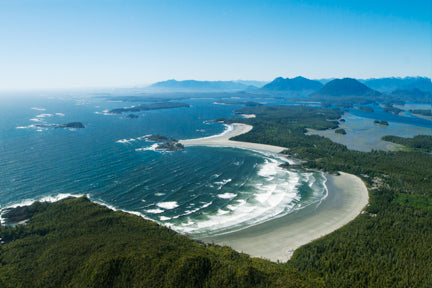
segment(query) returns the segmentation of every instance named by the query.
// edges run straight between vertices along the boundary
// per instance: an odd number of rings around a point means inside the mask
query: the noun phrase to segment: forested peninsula
[[[22,212],[26,224],[14,226],[2,226],[0,232],[0,287],[220,287],[430,287],[432,283],[432,190],[432,155],[424,150],[389,152],[376,151],[368,152],[350,151],[347,147],[317,135],[305,135],[306,129],[336,129],[343,114],[342,110],[305,107],[256,106],[243,108],[235,112],[242,114],[254,114],[257,118],[242,118],[220,119],[228,123],[240,122],[254,126],[249,133],[237,136],[235,140],[289,147],[285,154],[304,160],[301,169],[316,169],[335,173],[342,171],[357,175],[369,186],[370,204],[361,215],[344,227],[295,251],[290,261],[278,264],[238,253],[229,248],[199,243],[165,228],[136,216],[110,210],[92,203],[84,198],[70,199],[51,204],[37,203]]]
[[[176,108],[187,108],[191,106],[188,104],[177,102],[163,102],[161,103],[142,104],[135,106],[122,108],[118,108],[110,110],[109,113],[112,114],[118,114],[134,112],[139,112],[153,110],[169,109]]]

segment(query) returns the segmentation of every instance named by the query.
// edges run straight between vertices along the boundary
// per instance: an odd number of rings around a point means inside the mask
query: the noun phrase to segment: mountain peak
[[[277,77],[271,82],[263,86],[262,90],[268,91],[289,92],[294,92],[315,91],[321,88],[322,84],[318,81],[305,78],[301,76],[296,77],[291,79],[289,78]]]
[[[351,78],[344,78],[342,79],[335,79],[329,82],[322,87],[316,94],[322,96],[334,96],[338,97],[343,96],[379,96],[381,93],[372,89],[361,83],[355,79]]]

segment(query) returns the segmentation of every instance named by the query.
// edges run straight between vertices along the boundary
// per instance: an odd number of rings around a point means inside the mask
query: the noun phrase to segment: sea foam
[[[167,202],[161,202],[156,204],[156,206],[157,206],[161,208],[168,209],[168,210],[171,209],[177,208],[179,206],[177,202],[175,201],[169,201]]]

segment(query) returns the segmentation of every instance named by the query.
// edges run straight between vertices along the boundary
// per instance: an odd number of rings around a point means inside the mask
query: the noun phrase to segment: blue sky
[[[108,0],[98,1],[40,1],[0,0],[0,90],[50,89],[67,88],[144,86],[151,83],[168,79],[227,80],[271,80],[279,76],[291,78],[300,75],[310,78],[352,77],[365,78],[396,76],[432,76],[432,5],[430,0],[394,1],[367,0],[319,1],[185,1],[112,1]]]

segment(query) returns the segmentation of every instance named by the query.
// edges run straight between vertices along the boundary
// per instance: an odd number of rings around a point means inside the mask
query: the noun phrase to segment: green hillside
[[[153,222],[145,220],[138,216],[112,211],[107,208],[94,204],[85,198],[63,200],[52,204],[36,203],[29,207],[23,215],[29,220],[26,225],[19,225],[15,227],[1,227],[0,234],[4,243],[0,247],[0,287],[227,287],[314,287],[313,282],[305,280],[291,269],[261,259],[253,259],[246,255],[238,253],[229,248],[201,244]]]

